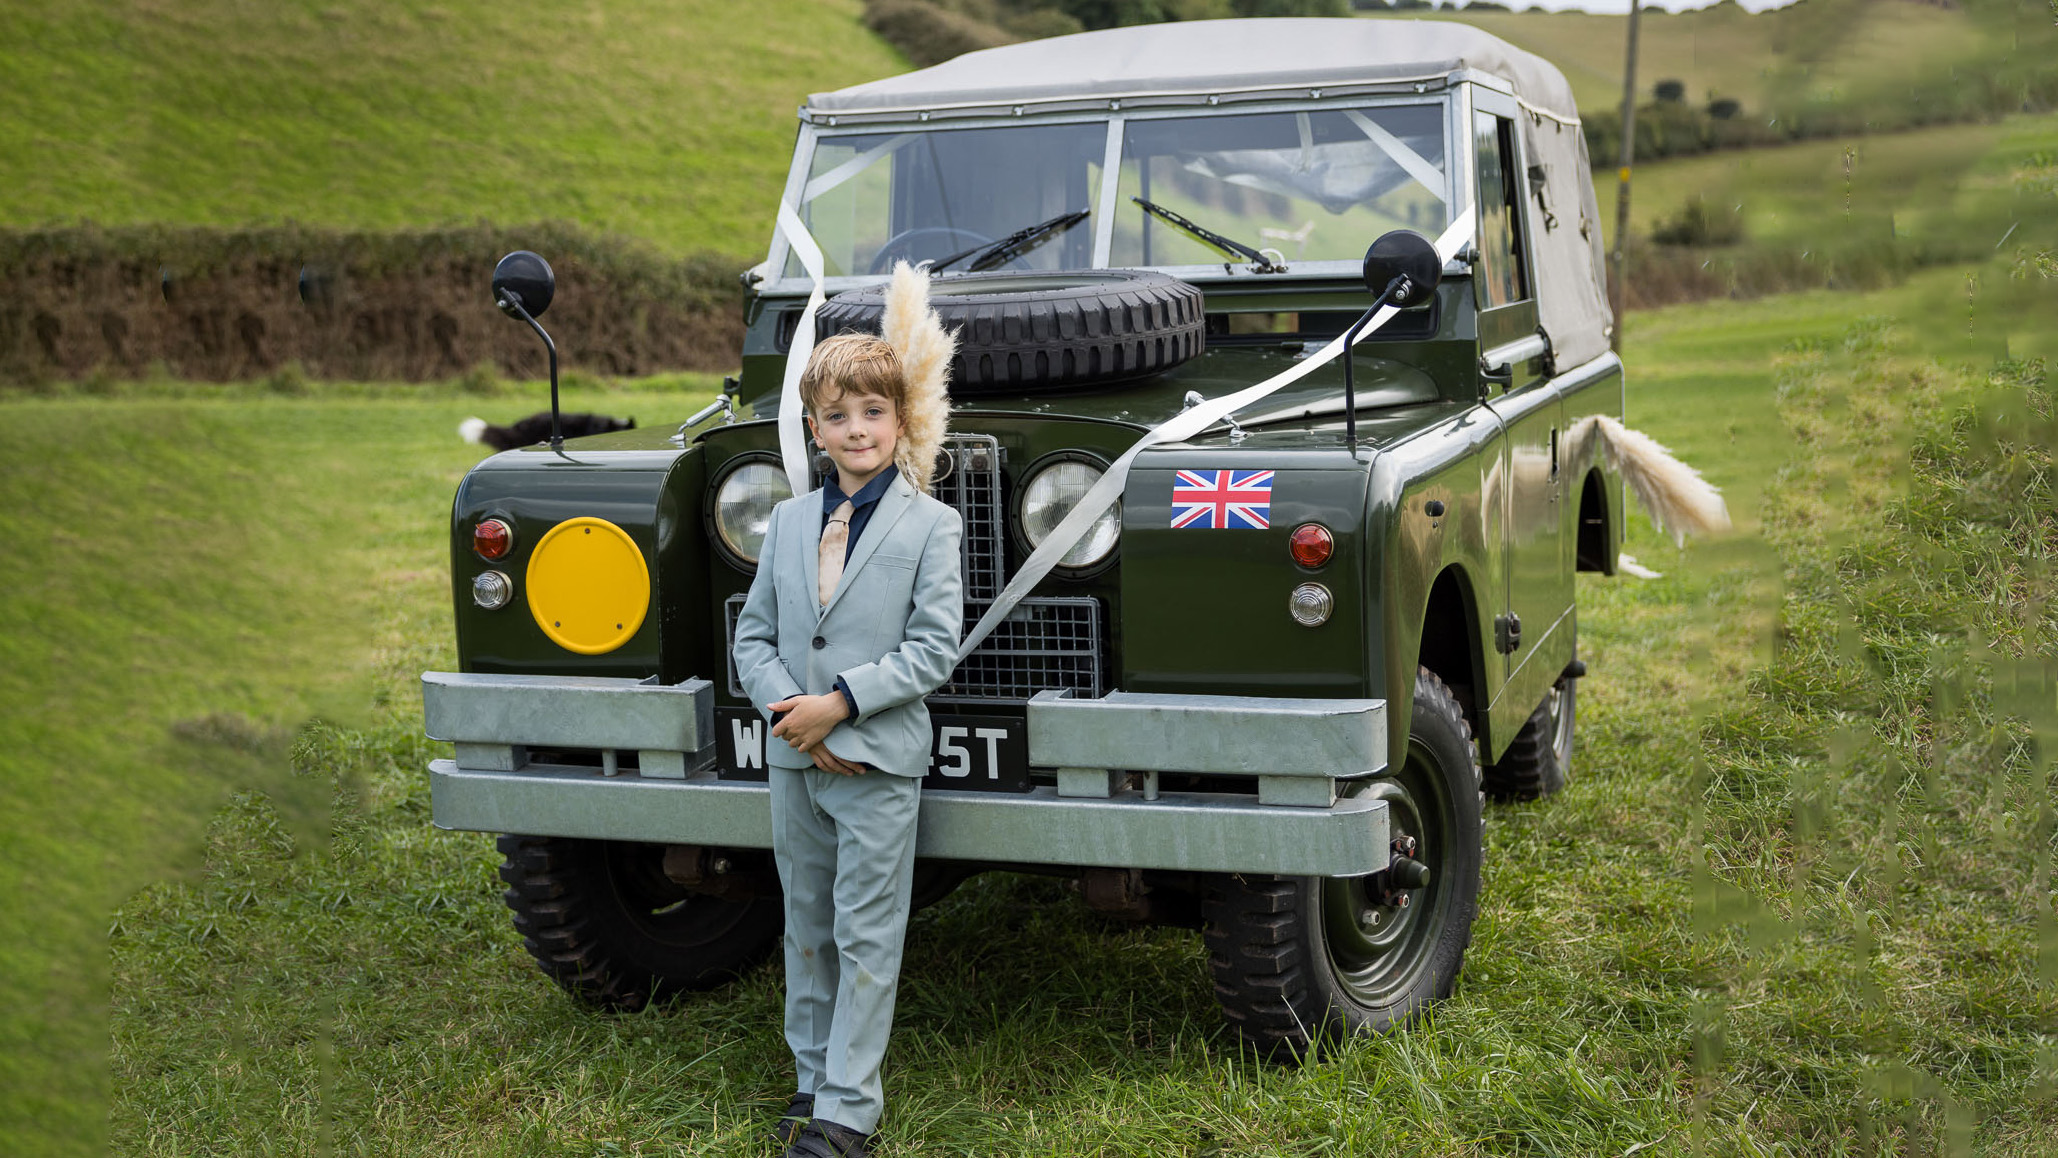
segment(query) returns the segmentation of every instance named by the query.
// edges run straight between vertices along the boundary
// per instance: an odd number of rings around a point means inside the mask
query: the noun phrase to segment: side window
[[[1486,112],[1475,112],[1474,147],[1478,187],[1479,260],[1473,278],[1479,307],[1487,310],[1531,297],[1520,229],[1522,218],[1513,125],[1508,119]]]

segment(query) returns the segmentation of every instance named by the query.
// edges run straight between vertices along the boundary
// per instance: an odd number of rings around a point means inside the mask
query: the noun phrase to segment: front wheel
[[[1479,766],[1469,724],[1452,692],[1428,669],[1417,671],[1407,752],[1402,768],[1365,786],[1365,793],[1387,801],[1393,867],[1365,878],[1291,878],[1233,875],[1216,880],[1205,902],[1205,934],[1216,993],[1227,1018],[1243,1039],[1265,1054],[1299,1056],[1316,1040],[1388,1031],[1451,992],[1469,942],[1480,880],[1482,815]]]
[[[713,987],[768,956],[784,928],[779,895],[733,901],[690,891],[665,876],[663,845],[507,834],[498,838],[497,846],[505,858],[499,874],[508,887],[504,896],[527,948],[543,970],[569,992],[605,1008],[633,1010],[671,992]]]

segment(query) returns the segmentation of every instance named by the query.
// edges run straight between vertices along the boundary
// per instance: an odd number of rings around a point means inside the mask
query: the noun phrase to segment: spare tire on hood
[[[1158,272],[1135,270],[1092,270],[1052,272],[986,272],[935,277],[930,284],[930,303],[945,327],[959,334],[959,347],[951,369],[950,392],[958,395],[1091,386],[1162,373],[1201,353],[1204,343],[1204,296],[1193,286]],[[885,284],[845,292],[830,299],[817,311],[817,339],[848,331],[880,332]]]

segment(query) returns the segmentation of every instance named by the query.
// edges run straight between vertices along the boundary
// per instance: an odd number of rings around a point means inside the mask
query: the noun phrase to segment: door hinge
[[[1494,623],[1495,627],[1495,646],[1498,653],[1511,654],[1520,648],[1522,627],[1518,615],[1511,612],[1496,616]]]

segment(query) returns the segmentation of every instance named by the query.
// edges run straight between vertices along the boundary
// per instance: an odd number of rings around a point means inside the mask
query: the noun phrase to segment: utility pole
[[[1613,313],[1611,348],[1618,352],[1621,348],[1626,296],[1626,254],[1629,226],[1631,169],[1634,151],[1634,116],[1637,90],[1636,67],[1640,13],[1640,0],[1630,0],[1619,159],[1617,216],[1613,252],[1614,275],[1611,286],[1611,302]]]

